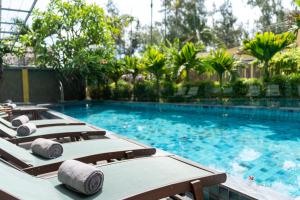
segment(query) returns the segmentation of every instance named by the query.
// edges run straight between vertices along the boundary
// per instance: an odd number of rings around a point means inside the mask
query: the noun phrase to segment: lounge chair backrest
[[[13,127],[11,123],[11,122],[8,121],[2,118],[0,118],[0,123],[1,123],[6,126],[10,128],[12,128]]]
[[[297,93],[299,97],[300,95],[300,85],[298,85],[297,88],[298,93]]]
[[[213,94],[217,94],[220,93],[221,89],[220,91],[220,88],[212,88],[212,92]]]
[[[15,137],[17,135],[16,131],[8,127],[3,124],[0,123],[0,137],[10,137],[8,138]]]
[[[279,85],[273,84],[267,86],[266,96],[270,97],[273,96],[273,97],[276,96],[280,96]]]
[[[185,95],[186,89],[186,87],[183,87],[179,88],[175,95],[178,96],[180,96]]]
[[[250,85],[249,88],[247,96],[255,97],[260,95],[260,87],[257,85]]]
[[[232,87],[228,87],[230,88],[224,88],[224,89],[223,93],[226,94],[231,94],[233,91]]]
[[[188,95],[192,96],[196,96],[198,93],[198,87],[191,87],[188,92]]]
[[[7,157],[8,155],[6,154],[8,154],[21,162],[26,164],[29,165],[34,162],[35,158],[30,152],[10,142],[9,142],[2,138],[0,138],[0,156],[4,157],[4,159],[8,159]],[[14,164],[21,165],[20,163],[16,163]],[[1,155],[4,153],[6,155]]]

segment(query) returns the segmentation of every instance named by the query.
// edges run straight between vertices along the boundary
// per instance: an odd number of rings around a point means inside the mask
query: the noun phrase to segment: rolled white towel
[[[36,131],[37,129],[35,125],[36,124],[29,123],[25,123],[27,124],[24,124],[18,127],[17,130],[17,135],[20,136],[26,136],[30,135]]]
[[[17,107],[17,105],[13,103],[4,103],[3,106],[11,107],[13,109]]]
[[[28,116],[24,115],[22,115],[12,120],[11,123],[14,127],[18,127],[29,122],[29,120]]]
[[[11,103],[9,104],[13,103],[13,101],[9,99],[8,99],[4,102],[7,103]]]
[[[51,159],[56,158],[62,155],[63,151],[63,147],[60,143],[47,139],[42,138],[38,138],[32,142],[31,147],[32,153],[38,155],[42,157]]]
[[[103,172],[99,169],[91,165],[87,164],[74,160],[67,160],[62,163],[58,170],[58,180],[69,188],[77,192],[83,193],[83,194],[87,195],[91,195],[97,193],[102,188],[104,180],[104,176]]]

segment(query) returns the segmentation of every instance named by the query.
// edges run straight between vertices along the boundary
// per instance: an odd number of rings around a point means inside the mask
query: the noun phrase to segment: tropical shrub
[[[270,81],[265,83],[266,85],[271,84],[275,84],[279,85],[280,93],[284,96],[289,96],[290,94],[290,89],[288,79],[288,77],[284,75],[276,75],[274,76],[269,80]]]
[[[168,97],[173,96],[176,90],[176,84],[173,82],[168,80],[164,80],[164,82],[163,80],[161,84],[162,86],[162,92],[161,90],[162,94],[161,92],[162,97]]]
[[[146,81],[136,83],[136,85],[134,89],[135,91],[136,99],[139,101],[153,101],[157,99],[156,92],[156,87],[154,82],[150,80],[146,80]]]
[[[234,95],[239,97],[241,96],[245,96],[247,94],[248,90],[247,83],[246,85],[245,79],[240,79],[236,80],[236,81],[232,83],[232,87],[233,89]]]
[[[132,85],[129,83],[123,80],[119,80],[117,85],[114,84],[116,83],[111,84],[110,89],[111,87],[112,94],[112,98],[117,99],[128,99],[128,101],[131,97],[132,89]]]
[[[206,80],[208,81],[202,81],[199,83],[198,84],[199,88],[198,93],[200,97],[210,97],[211,93],[211,92],[213,89],[213,88],[217,87],[214,81]]]
[[[291,87],[291,92],[293,96],[299,96],[298,91],[298,86],[300,86],[300,74],[298,73],[292,73],[294,74],[290,74],[288,77],[288,80]]]

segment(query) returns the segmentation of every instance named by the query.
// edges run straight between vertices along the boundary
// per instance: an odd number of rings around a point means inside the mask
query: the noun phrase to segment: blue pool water
[[[285,192],[294,197],[300,196],[300,124],[289,120],[267,120],[243,117],[230,117],[230,110],[226,113],[219,114],[207,112],[188,112],[172,110],[166,110],[155,107],[151,108],[147,108],[122,105],[113,103],[104,103],[100,104],[95,104],[71,106],[65,106],[61,111],[66,114],[89,123],[109,130],[125,136],[195,161],[207,166],[224,171],[234,176],[239,176],[246,180],[250,176],[254,176],[256,183],[273,188],[280,192]]]

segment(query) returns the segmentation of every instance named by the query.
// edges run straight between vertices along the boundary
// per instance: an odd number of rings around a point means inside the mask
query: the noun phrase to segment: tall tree
[[[115,31],[113,35],[112,35],[115,41],[117,51],[117,55],[120,56],[125,54],[127,55],[131,50],[131,45],[126,45],[126,37],[125,39],[126,33],[126,29],[134,20],[135,19],[131,16],[126,14],[120,15],[120,13],[118,9],[114,3],[113,0],[108,0],[106,7],[107,12],[111,19],[112,28],[113,27],[114,27],[116,31]]]
[[[228,0],[226,0],[220,7],[218,11],[215,11],[220,14],[221,18],[213,22],[213,28],[217,36],[224,45],[226,48],[230,48],[235,47],[240,45],[243,34],[245,31],[242,27],[242,26],[237,24],[237,19],[233,14],[232,3]]]
[[[164,5],[166,10],[162,10],[166,13],[165,27],[166,25],[166,37],[169,41],[173,42],[175,38],[179,38],[182,44],[189,41],[194,42],[202,41],[206,44],[210,42],[210,32],[207,31],[208,27],[207,22],[207,13],[206,8],[204,4],[206,0],[163,0]]]
[[[282,4],[282,0],[267,0],[269,1],[263,0],[248,0],[247,2],[250,6],[259,8],[261,12],[261,15],[257,22],[257,27],[261,32],[265,32],[269,31],[277,33],[281,33],[285,31],[286,31],[284,26],[283,25],[286,15],[285,10]]]

